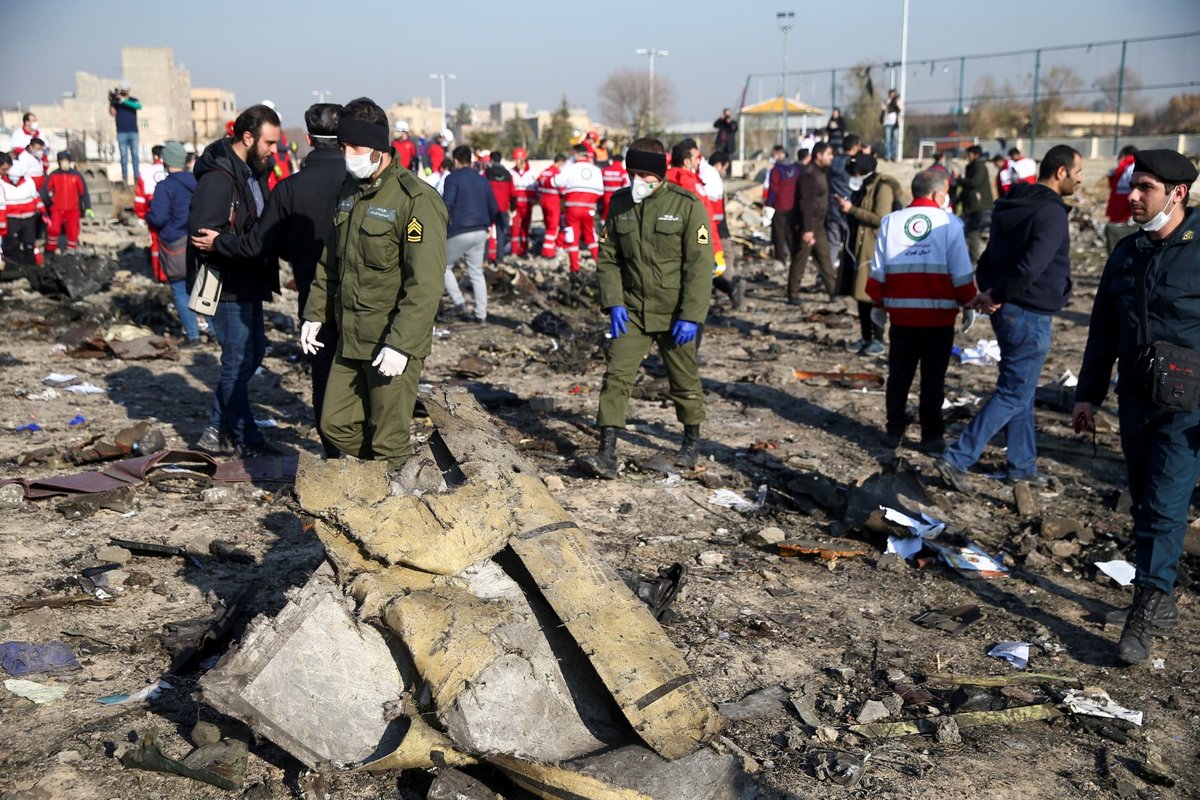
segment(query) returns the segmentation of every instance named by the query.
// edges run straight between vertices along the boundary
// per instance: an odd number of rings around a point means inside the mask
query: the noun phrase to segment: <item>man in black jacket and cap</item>
[[[282,258],[291,264],[299,297],[298,314],[302,316],[318,261],[323,253],[333,220],[338,192],[346,175],[345,161],[336,135],[341,105],[321,103],[312,105],[305,114],[309,145],[313,148],[303,162],[302,169],[282,180],[270,194],[261,218],[243,237],[231,231],[223,233],[210,229],[202,229],[190,240],[199,250],[227,258]],[[337,341],[336,321],[332,320],[318,333],[318,340],[325,345],[310,357],[314,425],[319,426],[322,404]],[[327,457],[336,457],[340,452],[331,442],[321,437]]]
[[[990,440],[1002,430],[1006,430],[1007,484],[1025,482],[1044,487],[1049,480],[1037,471],[1034,402],[1040,374],[1050,346],[1052,316],[1068,302],[1071,286],[1069,210],[1061,198],[1071,195],[1082,180],[1082,159],[1078,152],[1064,144],[1051,148],[1042,160],[1037,184],[1018,184],[994,206],[989,243],[978,264],[977,283],[981,289],[974,308],[989,313],[1001,352],[996,390],[958,438],[934,464],[948,484],[959,492],[972,493],[966,471],[979,459]]]
[[[1172,594],[1189,522],[1190,499],[1200,474],[1200,412],[1184,378],[1167,371],[1160,380],[1176,402],[1169,405],[1153,393],[1163,362],[1193,370],[1200,357],[1200,211],[1186,208],[1191,187],[1199,173],[1186,157],[1172,150],[1143,150],[1136,153],[1129,197],[1132,216],[1140,231],[1121,240],[1109,257],[1098,287],[1076,393],[1075,430],[1094,429],[1094,413],[1106,396],[1114,362],[1118,364],[1118,403],[1121,443],[1127,466],[1136,549],[1134,595],[1117,650],[1118,662],[1144,665],[1150,658],[1151,636],[1178,627],[1179,613]],[[1165,358],[1164,347],[1184,348],[1185,354]]]
[[[280,452],[268,443],[256,425],[249,402],[249,380],[261,364],[266,346],[262,304],[280,290],[278,263],[269,263],[260,255],[245,257],[200,252],[193,244],[189,248],[189,284],[194,280],[200,259],[219,272],[223,284],[211,326],[222,348],[220,375],[215,389],[210,424],[199,445],[219,451],[225,440],[232,442],[241,457],[276,455]],[[274,165],[273,154],[280,137],[280,120],[275,111],[264,105],[252,105],[235,119],[233,136],[210,144],[198,160],[194,172],[198,183],[190,207],[188,229],[194,233],[206,228],[242,236],[250,232],[264,211],[267,192],[267,176]]]

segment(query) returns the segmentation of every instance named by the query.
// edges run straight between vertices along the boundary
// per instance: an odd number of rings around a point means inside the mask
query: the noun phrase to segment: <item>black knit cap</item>
[[[1164,183],[1172,185],[1183,184],[1190,186],[1200,174],[1194,164],[1186,157],[1175,151],[1168,149],[1156,149],[1152,150],[1140,150],[1135,155],[1134,171],[1149,173]]]

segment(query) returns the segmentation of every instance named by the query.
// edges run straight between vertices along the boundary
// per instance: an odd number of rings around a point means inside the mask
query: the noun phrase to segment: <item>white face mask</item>
[[[367,153],[360,155],[349,153],[345,153],[345,160],[347,171],[356,178],[360,180],[364,180],[372,176],[377,168],[377,164],[371,161],[372,152]]]
[[[1173,198],[1168,200],[1163,209],[1163,210],[1146,222],[1141,224],[1140,227],[1143,231],[1150,232],[1156,232],[1163,228],[1169,221],[1170,215],[1174,209],[1171,206]]]
[[[631,191],[633,199],[635,203],[640,203],[654,191],[655,185],[650,183],[640,176],[635,176],[632,181]]]
[[[36,120],[29,123],[29,129],[35,131],[39,130],[39,124]]]
[[[941,204],[941,208],[945,211],[952,214],[953,212],[953,205],[951,204],[949,195],[945,195],[943,200]]]
[[[849,178],[848,183],[850,190],[856,192],[861,190],[865,181],[865,177],[855,176]]]

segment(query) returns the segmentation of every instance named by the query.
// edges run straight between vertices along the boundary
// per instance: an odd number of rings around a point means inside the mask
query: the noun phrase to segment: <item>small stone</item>
[[[565,485],[561,477],[554,475],[549,475],[544,478],[544,482],[547,488],[551,491],[564,491]]]
[[[636,510],[636,506],[632,503],[627,501],[621,503],[618,509],[618,513],[622,515],[627,515],[632,513]]]
[[[904,703],[902,699],[899,695],[893,693],[884,697],[882,702],[891,716],[897,716],[901,713]]]
[[[191,738],[193,743],[198,747],[215,744],[221,741],[221,732],[218,726],[210,722],[204,721],[198,721],[191,731]]]
[[[1026,518],[1035,516],[1037,513],[1037,503],[1029,486],[1027,483],[1017,483],[1013,489],[1014,501],[1020,516]]]
[[[1166,708],[1173,710],[1180,710],[1184,707],[1182,701],[1178,694],[1172,694],[1168,696],[1166,703]]]
[[[783,541],[787,538],[785,532],[781,529],[777,527],[766,527],[758,532],[758,536],[764,543],[769,545],[773,544],[777,544]]]
[[[18,483],[11,483],[0,487],[0,508],[10,509],[21,507],[24,503],[24,487]]]
[[[885,674],[886,681],[894,687],[900,684],[910,683],[910,678],[903,670],[896,668],[889,668]]]
[[[1050,558],[1035,550],[1030,552],[1025,556],[1024,565],[1027,569],[1036,570],[1042,570],[1046,568],[1050,565]]]
[[[957,723],[953,717],[944,717],[937,720],[935,734],[935,738],[938,743],[952,745],[961,744],[962,740],[960,729]]]
[[[210,547],[216,536],[210,533],[203,533],[196,536],[186,543],[185,550],[189,555],[201,558],[206,557],[210,555]]]
[[[138,571],[133,571],[129,573],[124,585],[136,587],[150,587],[153,583],[153,578],[149,573]]]
[[[1083,526],[1078,520],[1064,517],[1046,517],[1041,524],[1041,535],[1044,539],[1053,540],[1060,540],[1078,532]]]
[[[75,750],[65,750],[59,752],[57,755],[57,761],[62,764],[81,763],[83,759],[79,751]]]
[[[816,733],[816,737],[819,741],[829,743],[836,742],[839,736],[839,731],[835,728],[827,726],[822,726],[817,728]]]
[[[859,724],[868,724],[881,721],[890,717],[890,711],[884,703],[874,700],[868,700],[862,705],[856,719]]]
[[[845,682],[853,680],[856,675],[856,669],[849,667],[831,667],[827,669],[827,673]]]
[[[724,563],[726,557],[722,553],[714,551],[707,551],[697,555],[697,561],[701,566],[712,567],[718,566]]]
[[[237,490],[224,486],[215,486],[203,490],[201,493],[202,500],[206,503],[212,505],[218,505],[232,503],[241,499],[241,495]]]
[[[122,547],[114,546],[107,546],[96,549],[96,557],[100,562],[109,563],[125,564],[129,562],[132,557],[132,553],[128,550]]]
[[[876,567],[881,571],[894,573],[907,572],[909,568],[908,564],[901,556],[894,554],[882,554],[876,561]]]
[[[814,728],[820,727],[820,719],[815,710],[812,700],[805,694],[801,692],[796,692],[791,695],[789,702],[790,705],[804,724]]]
[[[129,573],[120,569],[112,569],[102,574],[107,586],[112,587],[124,586],[127,582],[129,577]]]
[[[1006,686],[999,691],[1003,696],[1013,701],[1018,705],[1031,705],[1035,702],[1036,696],[1031,690],[1017,686]]]
[[[1062,559],[1069,558],[1078,555],[1081,549],[1079,542],[1074,540],[1060,540],[1052,543],[1050,547],[1051,553],[1056,557]]]

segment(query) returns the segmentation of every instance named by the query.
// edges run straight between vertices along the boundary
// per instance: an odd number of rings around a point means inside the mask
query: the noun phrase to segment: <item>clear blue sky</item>
[[[783,39],[776,26],[776,11],[796,10],[796,26],[790,35],[790,68],[810,70],[899,58],[901,0],[858,0],[852,4],[802,2],[786,0],[739,2],[627,0],[600,2],[386,2],[380,0],[328,3],[294,0],[272,3],[60,0],[46,7],[44,36],[14,35],[0,51],[0,103],[49,103],[73,88],[74,71],[119,75],[121,45],[172,46],[177,60],[191,70],[193,85],[232,88],[242,106],[270,97],[278,104],[287,124],[297,124],[315,89],[330,90],[335,102],[366,94],[383,105],[414,96],[438,97],[430,72],[453,72],[459,77],[448,85],[448,105],[524,99],[535,108],[552,108],[563,95],[597,113],[596,89],[613,68],[649,66],[633,50],[649,46],[671,51],[656,68],[676,85],[676,120],[706,120],[738,101],[747,72],[779,72]],[[1200,30],[1200,3],[1195,0],[1040,0],[1011,0],[1001,3],[911,0],[909,57],[913,60]],[[1187,41],[1130,47],[1130,64],[1147,84],[1200,79],[1200,38]],[[909,100],[944,98],[957,92],[957,62],[910,71]],[[1045,57],[1043,69],[1064,58],[1089,84],[1099,75],[1116,69],[1120,48]],[[1033,58],[967,62],[967,95],[985,72],[1001,81],[1029,80]],[[797,80],[790,88],[821,106],[828,106],[830,81],[827,74]],[[771,77],[753,85],[749,99],[778,92],[779,81]],[[886,86],[887,76],[878,75],[876,85]]]

